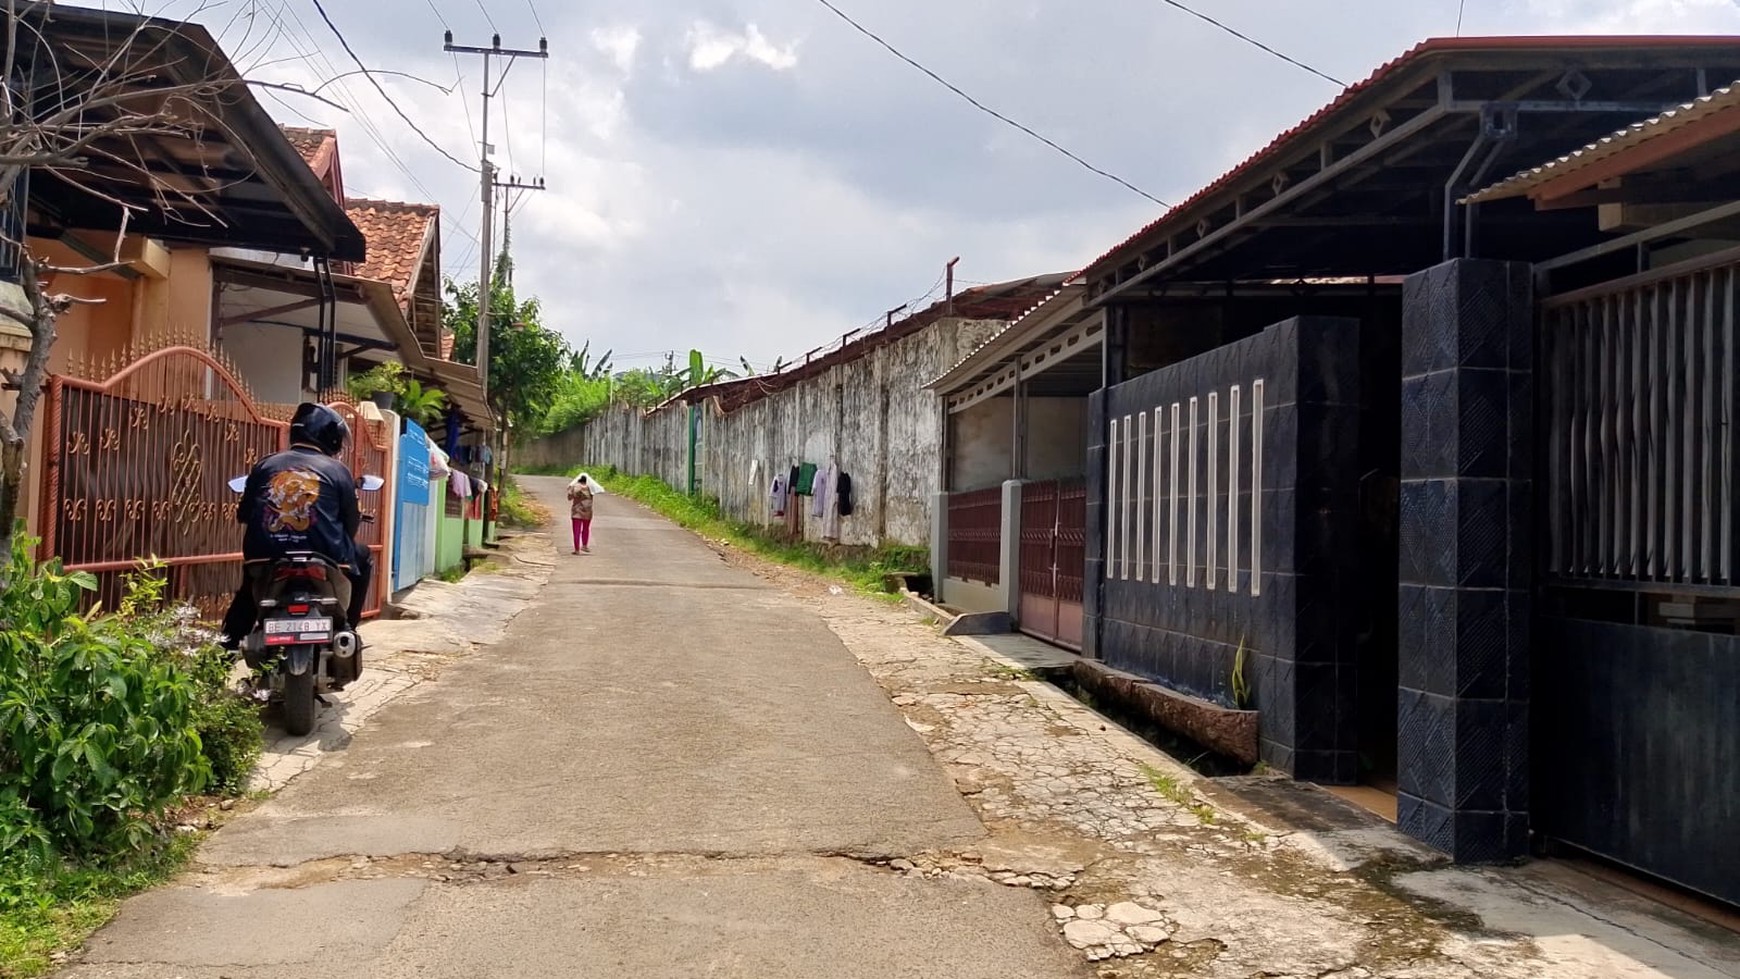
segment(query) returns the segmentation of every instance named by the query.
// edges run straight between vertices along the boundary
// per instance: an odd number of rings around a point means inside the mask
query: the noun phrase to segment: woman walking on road
[[[567,496],[570,502],[574,544],[574,554],[590,553],[590,528],[593,517],[594,501],[596,486],[587,473],[581,473],[567,486]]]

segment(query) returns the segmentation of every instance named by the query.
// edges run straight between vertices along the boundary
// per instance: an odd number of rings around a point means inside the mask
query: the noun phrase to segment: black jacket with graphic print
[[[353,563],[355,552],[354,538],[361,522],[355,481],[349,469],[338,460],[312,448],[296,447],[262,459],[251,472],[237,509],[237,521],[245,525],[243,556],[249,562],[275,559],[294,552],[315,552],[346,566]]]

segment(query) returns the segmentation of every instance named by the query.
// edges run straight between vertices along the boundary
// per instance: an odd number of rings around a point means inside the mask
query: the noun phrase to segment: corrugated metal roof
[[[1596,164],[1635,150],[1653,140],[1727,112],[1740,110],[1740,81],[1709,95],[1623,129],[1545,164],[1521,172],[1464,198],[1461,203],[1476,203],[1524,196],[1546,184],[1591,168]]]
[[[959,360],[927,384],[925,388],[935,388],[943,384],[964,367],[978,359],[988,351],[998,350],[1019,332],[1028,328],[1035,319],[1048,315],[1061,303],[1066,303],[1082,294],[1086,288],[1072,276],[1062,287],[1052,292]]]
[[[1523,36],[1440,38],[1428,39],[1376,69],[1369,77],[1348,87],[1331,102],[1277,137],[1245,160],[1095,260],[1082,273],[1090,280],[1124,263],[1127,252],[1156,237],[1163,230],[1170,231],[1194,205],[1235,183],[1259,164],[1286,151],[1314,129],[1340,114],[1350,103],[1419,62],[1438,55],[1455,52],[1600,49],[1621,47],[1632,48],[1710,47],[1732,46],[1737,39],[1724,36]]]
[[[1069,274],[1053,273],[971,288],[956,295],[952,301],[940,301],[889,326],[861,334],[857,331],[813,353],[820,354],[775,374],[750,376],[683,390],[660,406],[718,398],[721,410],[731,411],[784,389],[841,364],[855,360],[877,348],[896,341],[949,316],[970,320],[1007,320],[1019,317],[1035,303],[1060,289]]]

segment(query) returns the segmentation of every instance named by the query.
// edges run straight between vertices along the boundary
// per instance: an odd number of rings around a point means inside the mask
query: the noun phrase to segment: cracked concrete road
[[[183,880],[130,901],[65,974],[70,977],[445,977],[692,976],[787,977],[1064,977],[1088,974],[1085,960],[1058,940],[1047,900],[1034,890],[901,873],[886,862],[910,853],[959,850],[983,840],[986,830],[911,727],[826,624],[794,597],[725,562],[696,538],[614,496],[601,497],[592,556],[561,555],[540,595],[487,651],[457,661],[372,715],[366,728],[269,801],[217,831]],[[558,505],[560,481],[529,481]]]
[[[906,611],[696,539],[618,498],[601,499],[595,556],[556,555],[554,575],[525,612],[506,622],[522,585],[428,594],[460,605],[456,622],[419,624],[495,645],[450,660],[326,752],[275,799],[217,832],[183,880],[131,901],[67,974],[72,979],[625,976],[1234,979],[1740,979],[1740,941],[1718,924],[1670,910],[1552,861],[1501,869],[1452,868],[1369,816],[1311,787],[1271,777],[1204,780],[1035,675],[1070,658],[1019,636],[949,641]],[[561,483],[532,481],[554,503]]]

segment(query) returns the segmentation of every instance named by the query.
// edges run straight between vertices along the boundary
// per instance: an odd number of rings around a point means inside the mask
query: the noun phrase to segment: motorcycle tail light
[[[293,604],[288,606],[288,610],[291,615],[305,615],[310,611],[310,606],[306,604]]]
[[[327,580],[327,570],[324,565],[314,564],[295,566],[295,565],[280,567],[275,574],[276,580],[292,580],[296,579],[322,581]]]

